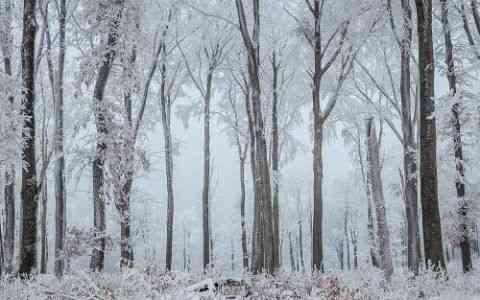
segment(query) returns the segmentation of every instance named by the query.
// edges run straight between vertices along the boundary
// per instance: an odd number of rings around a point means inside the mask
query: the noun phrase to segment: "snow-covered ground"
[[[341,300],[372,300],[379,299],[404,300],[417,299],[452,300],[469,300],[480,299],[480,272],[476,271],[466,276],[452,271],[446,276],[423,271],[415,280],[406,274],[397,272],[390,283],[386,284],[378,270],[370,269],[339,273],[316,274],[282,273],[274,277],[262,276],[245,276],[232,280],[233,284],[222,285],[226,277],[219,273],[202,274],[190,273],[170,273],[153,272],[147,273],[134,269],[122,274],[94,274],[82,272],[67,276],[60,282],[52,276],[38,276],[28,281],[13,279],[3,281],[0,286],[0,299],[5,300],[27,299],[32,300],[51,300],[62,299],[73,300],[114,299],[118,300],[167,299],[187,300],[192,299],[318,299]]]

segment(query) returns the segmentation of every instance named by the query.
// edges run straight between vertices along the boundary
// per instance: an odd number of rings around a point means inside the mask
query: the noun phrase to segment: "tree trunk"
[[[28,277],[36,266],[37,258],[37,214],[38,206],[37,183],[35,151],[35,86],[34,77],[36,23],[35,18],[36,0],[24,0],[22,49],[22,72],[23,88],[22,92],[23,98],[23,114],[24,116],[22,136],[25,142],[22,155],[25,167],[22,168],[22,187],[21,191],[22,207],[22,220],[20,250],[20,260],[19,275]]]
[[[63,123],[64,119],[63,94],[64,65],[66,53],[65,37],[66,29],[66,0],[60,0],[59,3],[59,49],[56,81],[55,114],[55,153],[57,158],[55,165],[55,200],[56,204],[55,217],[55,274],[58,278],[63,276],[65,266],[64,259],[65,234],[66,228],[66,202],[65,179],[64,137]]]
[[[48,251],[47,223],[48,201],[48,183],[46,175],[42,180],[41,197],[41,217],[40,221],[41,233],[41,240],[40,273],[45,274],[47,273]],[[47,118],[47,103],[43,100],[42,129],[41,154],[42,168],[46,168],[47,162],[48,141],[47,132],[48,130],[46,122]]]
[[[5,217],[4,240],[4,269],[5,273],[11,273],[13,270],[14,248],[15,242],[15,185],[16,175],[15,164],[12,162],[6,166],[5,177],[4,195],[5,201]],[[11,53],[13,41],[12,30],[12,9],[10,0],[6,0],[4,3],[4,11],[2,12],[4,20],[3,26],[0,26],[0,41],[3,58],[4,71],[7,76],[12,76]],[[11,106],[12,109],[10,113],[13,114],[14,96],[10,95],[7,100]],[[10,130],[15,131],[15,126],[13,121]]]
[[[279,184],[280,180],[279,163],[279,139],[278,116],[278,80],[280,65],[277,61],[275,51],[273,51],[272,58],[273,80],[273,92],[272,115],[272,174],[273,178],[272,182],[273,186],[273,198],[272,202],[273,214],[273,261],[274,269],[277,270],[280,268],[280,250],[279,245],[280,241],[279,232],[280,228],[279,221]]]
[[[472,270],[472,263],[469,232],[468,227],[468,204],[465,198],[465,175],[463,157],[463,146],[461,134],[461,123],[459,115],[461,110],[461,103],[458,101],[453,104],[452,111],[452,124],[454,128],[453,142],[454,146],[454,155],[456,167],[456,177],[455,182],[456,190],[459,206],[459,212],[461,241],[460,244],[463,270],[465,273]],[[448,0],[441,0],[441,5],[442,25],[445,42],[446,61],[447,71],[447,78],[449,83],[450,95],[454,99],[458,97],[461,101],[462,95],[457,95],[457,79],[454,60],[453,45],[451,35],[451,31],[448,18]]]
[[[240,174],[241,196],[241,201],[240,205],[241,211],[241,229],[242,253],[242,257],[243,267],[245,271],[248,270],[248,260],[247,239],[246,220],[245,211],[246,199],[245,176],[245,155],[240,160]]]
[[[407,263],[409,268],[414,274],[418,274],[420,255],[416,250],[419,248],[417,190],[417,176],[416,153],[416,147],[414,129],[412,117],[410,89],[411,85],[410,78],[410,56],[412,37],[412,23],[411,8],[408,0],[402,0],[403,22],[403,33],[401,43],[401,77],[400,81],[401,101],[402,123],[403,145],[403,161],[405,189],[405,201],[407,224]]]
[[[254,222],[252,271],[255,273],[265,272],[270,273],[274,273],[273,246],[273,230],[272,207],[271,187],[265,131],[264,120],[262,111],[260,73],[260,0],[253,0],[253,33],[250,37],[247,24],[244,7],[242,0],[236,0],[236,4],[242,38],[248,55],[248,63],[249,83],[252,91],[251,96],[254,129],[255,135],[255,205]]]
[[[291,270],[292,272],[296,272],[297,271],[297,267],[295,263],[295,258],[294,253],[292,240],[291,236],[291,232],[288,232],[289,246],[289,253]]]
[[[305,272],[304,249],[303,251],[303,228],[301,219],[299,219],[298,224],[298,240],[299,250],[300,262],[302,270],[302,272]]]
[[[371,190],[372,199],[375,207],[376,216],[377,232],[378,249],[381,267],[385,274],[386,279],[390,281],[393,271],[393,266],[390,247],[389,231],[386,216],[385,204],[381,174],[379,151],[380,146],[379,145],[375,129],[372,118],[367,121],[367,145],[368,149],[367,153],[368,171],[367,180],[369,189]]]
[[[345,211],[344,220],[344,238],[346,246],[346,254],[347,269],[350,270],[351,270],[351,265],[350,246],[350,241],[348,231],[348,215],[349,217],[348,206]]]
[[[210,231],[209,210],[210,178],[210,108],[213,74],[213,69],[209,69],[207,76],[207,80],[206,93],[204,99],[204,155],[203,160],[204,166],[202,198],[202,217],[203,239],[203,268],[207,270],[210,266]]]
[[[116,56],[116,45],[118,41],[118,30],[124,6],[124,0],[117,0],[111,5],[116,11],[111,21],[106,48],[106,50],[103,56],[103,61],[99,69],[94,89],[95,117],[96,129],[97,133],[96,142],[95,158],[92,165],[93,171],[94,220],[95,237],[97,242],[92,254],[90,268],[94,271],[102,271],[104,266],[104,261],[106,244],[105,233],[106,228],[105,211],[104,186],[104,172],[105,154],[107,146],[106,141],[108,133],[108,126],[105,113],[107,108],[103,102],[104,94],[112,66]]]
[[[167,84],[165,59],[164,58],[161,68],[161,74],[162,78],[161,85],[161,115],[163,130],[165,158],[165,169],[167,181],[166,183],[167,191],[167,228],[166,251],[166,270],[170,272],[172,268],[173,246],[173,233],[174,211],[173,173],[173,150],[172,139],[171,116],[171,111],[172,105],[170,96],[167,91]]]
[[[440,216],[438,198],[436,155],[436,130],[434,94],[434,65],[432,27],[432,0],[416,0],[419,51],[418,55],[419,71],[420,93],[420,101],[419,105],[420,115],[419,123],[420,129],[420,189],[422,212],[425,259],[427,266],[431,265],[434,270],[444,269],[446,268],[444,260]]]

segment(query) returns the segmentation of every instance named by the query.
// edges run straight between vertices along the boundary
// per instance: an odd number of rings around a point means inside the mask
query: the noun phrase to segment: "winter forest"
[[[322,299],[335,300],[386,299],[480,299],[480,88],[480,0],[0,0],[0,299]]]

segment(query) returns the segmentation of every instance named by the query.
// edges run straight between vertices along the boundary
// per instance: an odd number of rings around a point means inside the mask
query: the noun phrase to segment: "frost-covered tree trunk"
[[[122,148],[126,149],[126,159],[125,170],[123,170],[125,178],[123,180],[118,195],[117,206],[120,216],[120,253],[121,257],[120,262],[120,268],[122,271],[127,269],[133,267],[134,254],[131,242],[131,193],[133,185],[135,170],[134,172],[135,162],[135,145],[136,133],[133,131],[138,129],[133,127],[132,100],[132,93],[128,89],[124,96],[124,107],[126,114],[126,124],[127,132],[124,138]],[[137,58],[137,51],[135,46],[134,46],[126,67],[125,71],[129,80],[134,80],[135,65]]]
[[[273,232],[272,203],[270,175],[266,142],[264,120],[262,111],[261,94],[260,71],[260,0],[253,0],[253,32],[251,36],[248,29],[243,0],[236,0],[237,11],[241,35],[247,52],[248,64],[249,83],[251,90],[251,105],[255,136],[255,204],[254,223],[252,263],[252,272],[257,273],[264,271],[268,273],[274,273]]]
[[[417,16],[418,48],[419,80],[420,84],[419,89],[420,97],[419,104],[420,116],[419,114],[420,148],[420,193],[421,199],[425,257],[426,265],[431,264],[434,270],[445,269],[445,265],[443,253],[442,233],[438,197],[437,167],[436,152],[436,127],[434,93],[434,75],[435,75],[433,46],[432,25],[432,0],[416,0]]]
[[[272,55],[273,84],[272,119],[272,142],[271,140],[272,153],[271,160],[272,168],[273,200],[272,198],[273,220],[273,262],[275,270],[280,269],[280,250],[279,246],[280,242],[279,231],[280,233],[279,216],[279,183],[280,179],[279,164],[279,136],[278,113],[278,85],[280,65],[277,61],[275,50]]]
[[[4,255],[4,269],[5,273],[10,273],[13,269],[14,250],[15,240],[15,182],[16,178],[15,163],[11,162],[6,166],[5,177],[4,195],[5,203],[5,225],[3,237]],[[12,27],[12,11],[11,0],[2,1],[0,15],[1,20],[0,27],[0,45],[3,57],[3,63],[4,71],[7,76],[13,76],[12,70],[11,53],[13,44]],[[14,104],[14,98],[12,94],[6,99],[12,107]],[[11,130],[15,130],[13,123]]]
[[[460,101],[462,97],[461,93],[457,93],[457,78],[455,66],[452,38],[451,37],[451,30],[448,17],[448,0],[441,0],[441,16],[445,45],[445,62],[447,69],[446,73],[449,84],[449,95],[456,100],[452,107],[452,117],[451,121],[453,126],[453,133],[454,155],[456,167],[456,173],[455,184],[459,207],[459,212],[461,241],[460,243],[463,271],[468,272],[472,270],[472,263],[469,232],[468,227],[468,204],[465,198],[465,176],[463,156],[463,146],[461,132],[461,123],[460,119],[461,105]]]
[[[92,167],[93,169],[93,187],[94,209],[94,225],[96,244],[92,254],[90,266],[92,271],[102,271],[104,266],[104,262],[106,243],[105,234],[106,226],[105,211],[104,178],[105,153],[107,147],[106,140],[108,133],[108,127],[105,113],[104,94],[112,66],[116,56],[116,52],[115,48],[118,41],[118,30],[122,16],[124,5],[124,0],[116,0],[111,3],[111,8],[113,12],[108,31],[108,37],[106,45],[106,49],[102,57],[102,62],[98,71],[94,89],[95,119],[97,137],[96,138],[96,145],[95,156]]]
[[[409,268],[414,274],[418,274],[420,255],[417,250],[419,249],[418,207],[417,190],[417,179],[416,146],[411,104],[411,79],[410,62],[412,35],[412,22],[411,9],[409,0],[401,0],[402,10],[402,16],[403,20],[402,27],[403,31],[400,43],[401,59],[400,91],[401,101],[401,118],[403,142],[403,161],[405,189],[405,200],[407,224],[407,259]]]
[[[372,201],[375,207],[375,215],[376,219],[378,250],[380,260],[380,264],[385,274],[386,279],[389,281],[393,273],[393,265],[391,253],[389,232],[386,214],[385,204],[381,174],[380,159],[379,154],[380,148],[374,124],[372,119],[367,120],[367,121],[367,154],[368,170],[367,179],[368,187],[371,192]]]
[[[23,112],[24,118],[22,136],[25,141],[22,154],[23,159],[21,196],[22,202],[22,207],[20,251],[20,261],[19,274],[22,276],[28,276],[36,266],[37,260],[37,216],[38,206],[37,179],[35,149],[35,83],[34,76],[36,23],[35,19],[36,7],[36,0],[24,0],[23,19],[22,54],[22,78]]]
[[[67,13],[66,4],[66,0],[59,0],[58,20],[59,24],[59,47],[58,60],[55,93],[56,91],[55,104],[55,153],[56,157],[55,166],[55,201],[56,205],[55,214],[55,275],[62,278],[65,266],[64,259],[65,236],[66,226],[66,201],[65,178],[64,138],[64,128],[63,123],[64,119],[63,92],[64,69],[66,52],[66,46],[65,42],[66,36],[66,19]]]

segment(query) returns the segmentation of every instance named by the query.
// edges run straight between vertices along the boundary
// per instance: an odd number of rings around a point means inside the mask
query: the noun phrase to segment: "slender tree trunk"
[[[357,268],[358,270],[358,232],[355,230],[357,229],[352,229],[350,233],[352,245],[353,247],[353,263],[355,271]]]
[[[22,50],[22,72],[23,88],[22,92],[23,98],[23,114],[25,117],[23,123],[23,131],[22,136],[25,141],[22,155],[25,167],[22,170],[22,187],[21,191],[22,207],[22,220],[20,250],[20,260],[19,275],[28,277],[36,266],[37,260],[37,214],[38,206],[37,183],[35,151],[35,83],[34,79],[35,49],[36,23],[35,18],[36,0],[24,0]]]
[[[456,176],[455,183],[459,207],[459,212],[461,241],[460,244],[463,270],[465,273],[472,270],[472,263],[469,232],[468,227],[468,204],[465,198],[465,175],[463,157],[463,146],[461,134],[461,123],[460,119],[461,103],[457,101],[453,104],[452,111],[452,124],[454,128],[453,142],[454,146],[454,155],[456,167]],[[461,99],[462,95],[457,94],[457,78],[455,68],[453,45],[451,35],[451,31],[448,18],[448,0],[441,0],[442,21],[445,43],[447,74],[447,78],[449,83],[450,97]]]
[[[4,240],[4,269],[5,273],[11,273],[13,269],[14,250],[15,240],[15,184],[16,176],[15,163],[11,162],[6,166],[5,177],[4,195],[5,203],[5,217]],[[7,76],[12,76],[11,53],[13,43],[12,28],[12,9],[10,0],[6,0],[4,3],[2,15],[4,22],[0,28],[0,41],[3,58],[4,71]],[[7,100],[11,107],[10,114],[11,118],[13,118],[13,112],[14,98],[12,94]],[[12,132],[16,130],[12,119],[12,124],[10,129]]]
[[[385,201],[383,191],[383,185],[381,177],[379,150],[379,145],[375,129],[372,118],[367,121],[367,142],[368,150],[367,154],[368,170],[367,180],[369,188],[371,191],[372,199],[374,203],[376,215],[378,248],[379,256],[381,259],[381,267],[385,274],[386,279],[389,281],[393,273],[393,266],[390,247],[389,231],[386,216]]]
[[[239,160],[240,184],[240,190],[241,194],[240,199],[240,206],[241,228],[241,236],[242,258],[243,270],[246,271],[248,270],[248,259],[247,240],[246,217],[246,196],[245,173],[245,166],[248,148],[249,143],[247,141],[243,147],[242,146],[240,132],[239,116],[236,105],[232,97],[230,95],[229,98],[234,118],[235,141],[236,143]],[[248,95],[246,95],[247,101],[248,99]]]
[[[347,207],[345,212],[344,219],[344,238],[346,246],[346,255],[347,269],[350,270],[351,270],[351,265],[350,246],[350,240],[348,234],[348,218],[349,214],[348,211],[348,207]]]
[[[40,221],[41,233],[41,240],[40,273],[45,274],[47,273],[48,253],[48,242],[47,223],[48,201],[48,182],[46,176],[43,178],[41,192],[41,217]],[[47,134],[48,129],[46,124],[47,118],[47,103],[43,100],[42,129],[41,152],[42,168],[45,168],[47,164],[48,139]]]
[[[291,232],[288,232],[289,247],[290,263],[292,273],[297,271],[297,267],[295,263],[295,258],[294,253],[292,240],[291,236]]]
[[[416,0],[419,52],[418,56],[419,68],[420,96],[420,101],[419,105],[420,111],[419,127],[420,131],[420,192],[421,198],[425,259],[427,266],[431,265],[434,270],[445,269],[440,216],[438,198],[438,190],[436,156],[436,130],[434,94],[434,63],[432,28],[432,0]]]
[[[94,89],[95,117],[97,134],[96,141],[96,145],[95,158],[92,165],[93,171],[94,220],[94,227],[97,244],[93,251],[90,267],[93,271],[103,271],[104,263],[106,245],[105,232],[106,228],[105,211],[104,186],[104,172],[105,154],[107,146],[106,141],[108,133],[108,128],[105,105],[103,101],[105,91],[112,66],[116,56],[116,52],[115,48],[118,41],[118,29],[122,16],[124,5],[124,0],[118,0],[111,4],[115,12],[111,21],[108,37],[106,50],[103,57],[103,61],[99,69]]]
[[[55,153],[57,158],[55,165],[55,200],[56,204],[55,219],[55,274],[58,278],[63,276],[65,266],[64,259],[65,234],[66,228],[66,201],[65,178],[64,138],[63,122],[64,120],[63,91],[64,65],[66,53],[65,37],[66,29],[66,0],[60,0],[59,3],[59,49],[56,81],[55,114]]]
[[[402,0],[403,22],[403,33],[401,43],[401,77],[400,81],[401,101],[402,123],[404,167],[405,199],[407,226],[407,261],[409,269],[415,274],[418,274],[419,262],[420,254],[416,251],[419,247],[418,230],[417,179],[416,152],[416,147],[411,108],[411,98],[410,94],[411,82],[410,59],[412,36],[412,17],[410,4],[410,0]]]
[[[321,5],[319,0],[314,0],[314,64],[313,87],[313,117],[314,127],[313,156],[313,175],[314,179],[313,188],[314,200],[313,223],[312,250],[312,270],[323,272],[324,268],[323,263],[323,192],[322,188],[323,180],[323,125],[324,121],[321,110],[320,103],[320,93],[322,74],[322,56],[321,33]]]
[[[245,176],[245,155],[240,160],[240,174],[241,196],[241,201],[240,205],[241,211],[241,227],[242,233],[241,231],[242,251],[242,257],[243,267],[245,271],[248,270],[248,260],[247,239],[246,222],[245,209],[246,199]]]
[[[203,185],[202,196],[202,217],[203,239],[203,268],[207,270],[210,266],[210,228],[209,213],[210,179],[210,109],[211,95],[213,76],[213,69],[209,69],[207,76],[207,82],[206,93],[204,99],[204,158],[203,162],[204,164]]]
[[[166,62],[164,58],[161,69],[162,82],[161,80],[161,116],[163,128],[165,159],[165,169],[167,181],[166,183],[167,191],[167,229],[166,252],[166,270],[170,272],[172,268],[173,246],[173,233],[174,211],[173,173],[173,150],[172,139],[171,116],[171,105],[172,107],[171,99],[167,92],[166,81]]]
[[[302,270],[302,272],[305,272],[305,262],[304,258],[303,239],[303,228],[301,219],[299,219],[298,224],[298,240],[299,250],[300,262]]]
[[[279,220],[280,222],[279,213],[279,184],[280,180],[279,163],[279,139],[278,116],[278,75],[280,69],[280,65],[277,61],[275,50],[272,56],[273,80],[273,92],[272,115],[272,154],[273,198],[272,204],[273,212],[273,261],[274,269],[276,270],[280,268],[280,252],[279,243],[280,239],[279,234],[280,229]]]

